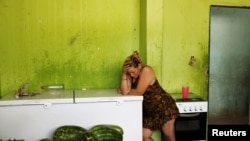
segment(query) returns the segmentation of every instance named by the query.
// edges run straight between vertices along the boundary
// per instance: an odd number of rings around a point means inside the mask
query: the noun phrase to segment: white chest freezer
[[[27,96],[19,99],[11,98],[4,98],[0,100],[0,139],[23,139],[26,141],[38,141],[43,138],[52,138],[53,133],[57,127],[64,125],[77,125],[88,129],[97,124],[116,124],[121,126],[124,130],[124,141],[138,140],[142,140],[142,96],[125,96],[117,94],[115,89],[102,90],[66,91],[62,91],[56,94],[44,93],[31,97]]]
[[[74,94],[75,98],[75,102],[78,106],[79,113],[80,111],[84,117],[85,121],[83,121],[86,127],[90,127],[96,124],[105,124],[105,123],[118,125],[122,127],[124,131],[124,136],[123,134],[124,140],[122,141],[142,141],[142,104],[143,96],[130,96],[117,94],[116,90],[112,89],[112,90],[109,89],[101,91],[97,90],[75,91]]]

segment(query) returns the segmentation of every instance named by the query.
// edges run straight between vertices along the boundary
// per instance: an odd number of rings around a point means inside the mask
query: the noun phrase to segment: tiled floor
[[[249,117],[247,116],[245,117],[209,117],[208,120],[208,124],[217,124],[221,125],[228,124],[240,124],[238,125],[245,124],[250,124],[249,121]]]

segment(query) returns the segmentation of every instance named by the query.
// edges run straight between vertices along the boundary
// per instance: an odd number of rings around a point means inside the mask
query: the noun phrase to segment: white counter
[[[115,89],[102,89],[98,90],[87,90],[83,91],[79,90],[75,91],[63,91],[59,94],[44,93],[32,97],[28,96],[17,99],[13,97],[5,97],[0,100],[0,137],[3,139],[25,139],[25,141],[38,141],[43,138],[52,138],[53,133],[56,128],[63,125],[76,125],[81,126],[87,129],[97,124],[116,124],[122,127],[124,131],[124,141],[134,141],[132,140],[141,141],[142,139],[142,96],[124,96],[117,93]]]

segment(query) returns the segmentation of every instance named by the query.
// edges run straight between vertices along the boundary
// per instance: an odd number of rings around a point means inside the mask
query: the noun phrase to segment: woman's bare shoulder
[[[144,72],[148,74],[154,74],[154,71],[152,67],[147,65],[143,67],[142,72]]]
[[[148,65],[147,65],[143,67],[143,70],[146,71],[153,71],[152,67]]]
[[[155,75],[153,70],[152,67],[147,65],[148,66],[144,66],[142,72],[142,77],[146,77],[148,80],[148,85],[152,85],[155,81]]]

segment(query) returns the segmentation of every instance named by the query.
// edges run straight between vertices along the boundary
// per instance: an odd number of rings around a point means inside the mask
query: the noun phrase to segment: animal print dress
[[[153,130],[161,130],[161,129],[166,122],[179,116],[179,111],[176,105],[175,101],[160,85],[157,79],[156,80],[154,84],[149,86],[146,91],[143,95],[143,128],[147,128]],[[138,81],[139,78],[137,78],[132,85],[132,88],[136,88]]]

